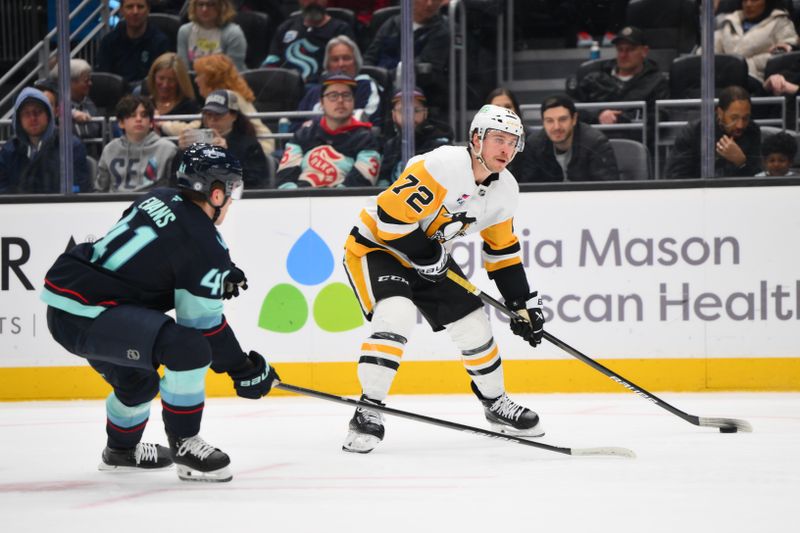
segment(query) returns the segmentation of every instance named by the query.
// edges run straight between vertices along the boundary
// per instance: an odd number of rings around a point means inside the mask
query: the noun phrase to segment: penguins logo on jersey
[[[451,213],[443,204],[434,219],[428,227],[426,233],[429,237],[442,243],[455,238],[460,237],[465,235],[467,230],[472,223],[476,221],[475,217],[468,216],[466,211]]]

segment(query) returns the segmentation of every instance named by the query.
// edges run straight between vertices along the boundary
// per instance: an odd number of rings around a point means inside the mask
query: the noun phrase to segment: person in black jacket
[[[98,51],[97,70],[103,72],[110,72],[120,75],[128,84],[144,79],[147,75],[153,61],[162,54],[168,51],[169,43],[167,36],[157,27],[148,24],[149,6],[149,0],[123,0],[120,8],[124,21],[119,23],[115,29],[102,38]]]
[[[250,190],[269,187],[267,160],[256,135],[254,128],[249,118],[240,111],[239,96],[232,90],[215,90],[207,96],[202,112],[203,127],[211,130],[213,137],[209,143],[224,148],[241,163],[244,186]],[[179,147],[184,150],[194,143],[205,141],[199,136],[203,130],[186,129],[179,135]],[[180,161],[180,157],[176,157],[175,162]]]
[[[754,176],[761,170],[760,150],[761,142],[761,130],[751,119],[751,106],[750,95],[744,88],[737,86],[730,86],[721,91],[716,109],[715,134],[715,168],[714,177],[731,177]],[[670,154],[665,173],[667,178],[695,178],[706,177],[701,175],[701,148],[702,144],[700,119],[690,123],[680,131]]]
[[[528,136],[524,150],[520,155],[525,162],[519,165],[521,172],[517,178],[519,182],[588,181],[619,180],[619,173],[614,152],[606,136],[586,123],[579,122],[574,102],[565,95],[555,95],[544,99],[541,109],[543,129]]]
[[[414,55],[417,75],[416,84],[425,91],[432,114],[437,115],[442,113],[447,109],[448,87],[448,72],[450,37],[448,25],[439,11],[443,0],[415,0],[413,10],[414,36]],[[401,20],[399,14],[383,23],[364,54],[364,64],[379,66],[395,73],[401,58]]]
[[[415,155],[423,154],[441,146],[452,144],[453,140],[453,133],[449,126],[429,118],[426,98],[421,89],[417,88],[414,92]],[[381,187],[386,187],[397,179],[405,168],[405,163],[402,159],[402,92],[398,90],[393,97],[392,117],[395,127],[396,134],[384,143],[383,152],[383,158],[377,185]]]
[[[659,69],[657,63],[647,58],[649,50],[644,32],[637,27],[627,26],[621,30],[613,40],[617,53],[616,59],[602,60],[598,69],[588,72],[579,79],[574,75],[567,80],[567,93],[578,101],[589,102],[645,101],[647,105],[647,118],[652,130],[654,123],[655,100],[670,98],[668,79]],[[590,123],[609,124],[639,122],[643,120],[640,109],[624,110],[609,108],[598,111],[581,110],[581,119]],[[651,130],[649,137],[653,138]]]

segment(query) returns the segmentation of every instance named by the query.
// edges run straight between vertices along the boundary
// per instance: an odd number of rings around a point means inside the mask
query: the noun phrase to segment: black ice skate
[[[226,482],[232,480],[232,475],[228,466],[230,462],[229,456],[220,450],[206,443],[199,435],[187,438],[179,439],[168,436],[172,458],[176,465],[179,478],[188,481]]]
[[[102,471],[123,471],[154,470],[168,468],[173,464],[169,450],[165,447],[156,444],[139,442],[133,449],[115,449],[107,446],[102,453],[101,462],[97,468]]]
[[[484,413],[487,420],[495,431],[516,436],[529,437],[540,437],[544,435],[544,431],[540,422],[538,414],[531,410],[514,402],[505,392],[498,398],[490,399],[483,397],[474,382],[471,385],[473,392],[477,395],[484,407]]]
[[[373,450],[384,437],[384,432],[383,417],[380,412],[366,408],[358,407],[349,423],[349,431],[342,448],[345,451],[357,453],[368,453]],[[383,406],[383,403],[368,398],[363,394],[360,401]]]

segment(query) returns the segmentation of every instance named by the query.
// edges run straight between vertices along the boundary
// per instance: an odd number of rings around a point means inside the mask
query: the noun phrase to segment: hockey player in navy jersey
[[[47,273],[41,299],[48,304],[47,319],[52,337],[71,353],[83,357],[114,389],[107,399],[107,445],[102,454],[99,470],[160,469],[175,463],[182,480],[225,481],[232,479],[228,455],[204,441],[199,435],[205,396],[205,375],[209,367],[217,373],[228,373],[239,396],[256,399],[268,394],[278,374],[257,351],[244,353],[223,313],[223,300],[236,296],[247,287],[245,274],[231,262],[229,250],[215,227],[223,222],[233,201],[240,198],[243,186],[241,164],[223,148],[205,144],[193,144],[184,154],[177,174],[178,189],[158,188],[136,200],[101,240],[78,245],[60,256]],[[153,398],[160,393],[169,448],[141,441]],[[175,320],[163,313],[175,309]],[[163,379],[156,371],[163,365]]]
[[[484,267],[509,306],[525,318],[512,320],[511,330],[535,347],[542,341],[544,320],[537,292],[531,292],[513,226],[519,191],[516,180],[506,167],[524,146],[524,128],[518,116],[505,108],[485,104],[470,123],[470,147],[444,146],[411,159],[397,180],[381,193],[369,200],[347,240],[344,263],[349,279],[366,317],[371,321],[371,333],[362,345],[357,371],[365,403],[384,404],[419,310],[436,332],[445,328],[459,350],[473,390],[483,406],[486,419],[496,430],[516,435],[536,437],[544,434],[537,413],[513,401],[505,392],[502,361],[481,300],[447,279],[448,270],[464,275],[448,253],[454,239],[480,231]],[[383,417],[379,411],[358,407],[350,422],[343,450],[361,453],[370,452],[384,437]]]

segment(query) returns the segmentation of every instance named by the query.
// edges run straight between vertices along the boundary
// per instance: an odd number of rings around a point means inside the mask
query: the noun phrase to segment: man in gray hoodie
[[[97,190],[105,192],[137,192],[168,184],[173,160],[177,152],[177,147],[169,140],[161,137],[152,130],[154,107],[150,99],[140,96],[129,95],[122,98],[116,108],[118,123],[124,132],[123,136],[112,141],[104,148],[98,165]]]
[[[14,136],[5,143],[0,151],[0,194],[7,193],[27,194],[44,193],[58,194],[61,189],[59,139],[54,123],[53,111],[48,99],[40,90],[33,88],[24,88],[15,103],[12,121]],[[73,154],[73,192],[92,192],[85,147],[76,137],[70,135]]]

